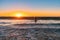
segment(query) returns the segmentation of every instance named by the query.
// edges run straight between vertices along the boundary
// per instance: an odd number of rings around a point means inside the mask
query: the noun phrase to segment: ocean
[[[5,20],[1,19],[0,20],[0,40],[60,40],[60,20],[38,20],[35,24],[34,20],[22,20],[8,19],[3,19]]]

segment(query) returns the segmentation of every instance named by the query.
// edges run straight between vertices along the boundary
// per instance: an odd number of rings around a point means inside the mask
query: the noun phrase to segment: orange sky
[[[20,13],[18,14],[22,14],[22,16],[41,16],[39,17],[43,16],[45,17],[46,16],[51,16],[49,17],[55,16],[59,16],[60,18],[60,0],[0,0],[0,16],[16,16],[16,14]]]
[[[39,11],[41,12],[37,11],[33,11],[32,13],[32,11],[28,12],[30,11],[25,12],[21,11],[14,11],[10,12],[7,12],[3,13],[5,12],[1,13],[0,12],[0,16],[15,16],[15,14],[19,14],[18,13],[23,15],[21,16],[41,16],[39,17],[44,16],[60,16],[60,12],[58,11]]]

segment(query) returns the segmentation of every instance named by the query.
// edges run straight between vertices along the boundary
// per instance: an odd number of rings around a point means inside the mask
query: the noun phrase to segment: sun
[[[16,13],[15,15],[16,17],[20,17],[23,16],[22,13]]]

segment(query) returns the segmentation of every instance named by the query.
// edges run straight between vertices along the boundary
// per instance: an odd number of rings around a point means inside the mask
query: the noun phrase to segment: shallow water
[[[36,25],[36,24],[31,25],[31,23],[34,23],[34,20],[28,20],[28,21],[27,20],[0,20],[0,40],[60,40],[60,28],[59,27],[60,27],[60,25],[52,25],[52,23],[59,23],[59,21],[58,20],[43,20],[43,21],[42,20],[40,20],[37,23],[40,21],[40,23],[39,24],[42,22],[43,24],[50,23],[50,24],[47,24],[47,25]],[[21,23],[25,25],[16,25],[16,24],[21,24]],[[43,21],[47,21],[43,23]],[[53,21],[53,22],[50,22]],[[54,21],[57,21],[57,22]],[[48,22],[48,21],[50,21]],[[27,23],[27,24],[26,23]],[[15,25],[14,25],[15,24]],[[57,28],[58,27],[58,28]]]

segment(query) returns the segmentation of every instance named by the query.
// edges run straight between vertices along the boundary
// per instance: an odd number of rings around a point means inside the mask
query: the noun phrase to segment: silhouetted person
[[[35,16],[34,18],[35,24],[37,22],[37,18]]]

